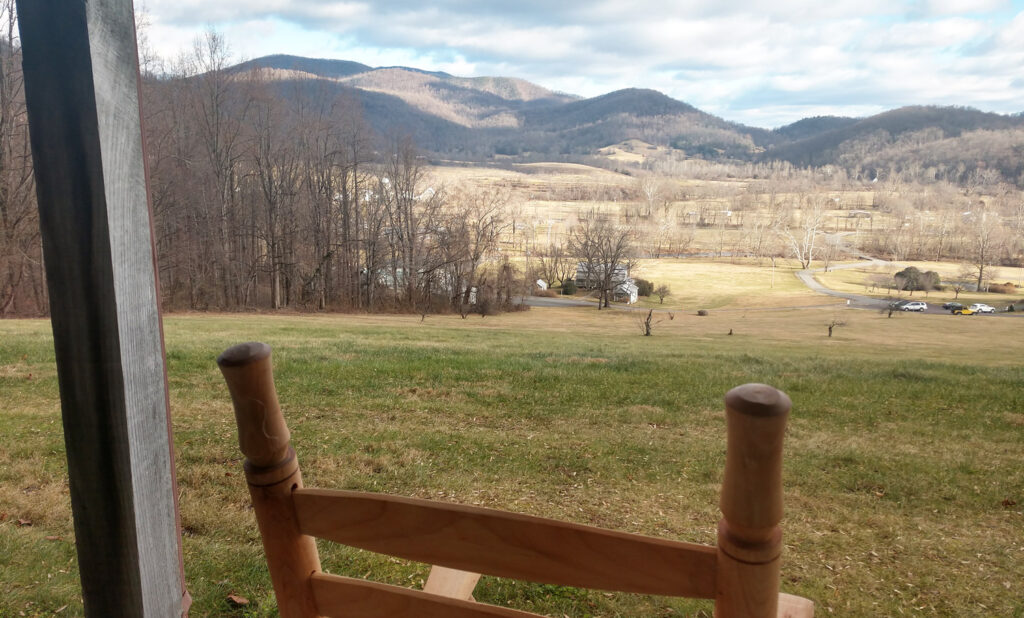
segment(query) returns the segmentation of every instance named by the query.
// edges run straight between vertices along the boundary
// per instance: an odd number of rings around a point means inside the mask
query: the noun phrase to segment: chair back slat
[[[549,584],[658,595],[715,598],[716,549],[712,547],[643,536],[485,508],[363,492],[299,489],[293,495],[300,530],[305,534],[380,553],[471,572]]]
[[[420,591],[363,580],[318,573],[311,577],[313,595],[320,613],[328,617],[391,618],[398,616],[407,616],[419,618],[536,618],[540,615],[459,599],[449,598]]]
[[[281,618],[315,618],[321,615],[360,618],[445,618],[528,617],[537,615],[473,602],[471,593],[480,573],[542,583],[615,591],[715,599],[715,618],[812,618],[814,604],[805,599],[779,594],[782,502],[781,474],[782,444],[791,400],[783,393],[763,384],[749,384],[732,389],[725,398],[728,440],[717,546],[696,545],[475,507],[368,493],[303,489],[300,469],[275,392],[269,346],[249,342],[226,350],[218,359],[234,405],[241,449],[246,456],[245,471]],[[425,592],[322,574],[314,537],[434,565]]]

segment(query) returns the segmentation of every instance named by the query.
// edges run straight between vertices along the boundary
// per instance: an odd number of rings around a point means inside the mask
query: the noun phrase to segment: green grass
[[[847,325],[824,337],[832,310],[686,315],[657,325],[654,338],[639,337],[631,315],[582,309],[540,311],[481,319],[354,316],[179,316],[165,321],[188,586],[195,600],[193,616],[275,615],[275,607],[244,482],[229,400],[213,358],[235,342],[259,338],[273,345],[278,389],[308,485],[381,491],[488,506],[702,543],[714,543],[724,451],[722,395],[731,387],[751,380],[770,383],[788,392],[795,403],[786,443],[783,590],[814,599],[819,615],[1024,615],[1024,472],[1020,452],[1024,431],[1024,373],[1014,352],[993,343],[1014,341],[1024,323],[1010,317],[969,321],[940,316],[883,316],[867,312],[843,311]],[[52,343],[45,321],[0,321],[0,582],[0,615],[81,615]],[[556,616],[711,615],[708,602],[587,591],[483,578],[476,598]],[[425,579],[428,567],[321,543],[323,565],[329,571],[417,587]],[[243,610],[227,605],[230,592],[251,599]]]

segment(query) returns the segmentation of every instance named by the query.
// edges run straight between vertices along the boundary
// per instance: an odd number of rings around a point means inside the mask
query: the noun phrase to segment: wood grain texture
[[[241,450],[246,456],[244,468],[280,614],[284,618],[314,618],[319,615],[312,593],[310,576],[321,570],[315,539],[302,533],[299,529],[292,494],[303,486],[297,457],[289,443],[290,435],[279,406],[273,378],[271,350],[267,344],[250,342],[231,347],[216,359],[232,396]]]
[[[474,573],[433,565],[430,571],[423,590],[428,593],[465,600],[474,600],[472,594],[481,576],[479,573]]]
[[[381,553],[460,570],[543,583],[637,593],[712,598],[715,592],[716,550],[712,547],[652,538],[501,511],[369,493],[303,489],[293,493],[300,529],[306,534]]]
[[[435,595],[424,592],[372,582],[318,573],[312,577],[313,593],[320,612],[327,617],[390,618],[402,617],[422,618],[536,618],[536,614]]]
[[[733,389],[726,395],[727,447],[725,472],[720,499],[722,517],[718,529],[717,584],[715,614],[716,618],[776,618],[778,609],[781,550],[782,487],[781,482],[783,437],[791,402],[785,394],[764,384],[748,384]]]
[[[748,384],[733,389],[726,395],[727,443],[727,455],[720,501],[721,512],[734,532],[742,528],[748,534],[760,534],[766,539],[781,520],[783,512],[781,476],[784,434],[791,402],[785,394],[769,386],[761,384]]]
[[[229,389],[233,402],[239,439],[239,446],[250,465],[258,467],[270,467],[283,460],[289,447],[290,434],[280,409],[273,379],[271,348],[264,343],[250,342],[234,346],[226,350],[218,357],[217,361]]]
[[[58,369],[78,556],[86,614],[94,616],[181,615],[184,593],[164,366],[163,347],[140,121],[133,8],[130,0],[61,1],[57,0],[19,0],[18,6],[28,113]]]
[[[302,486],[301,472],[296,464],[290,475],[276,484],[261,486],[249,485],[250,493],[278,606],[279,613],[282,618],[315,618],[321,614],[317,609],[312,593],[310,576],[320,571],[320,563],[314,538],[303,534],[299,531],[292,503],[292,491]]]
[[[805,598],[780,592],[778,604],[777,618],[813,618],[814,614],[814,606],[813,602]]]

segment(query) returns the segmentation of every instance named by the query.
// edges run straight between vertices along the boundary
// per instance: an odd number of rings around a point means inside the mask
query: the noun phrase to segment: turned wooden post
[[[231,347],[218,357],[217,362],[225,378],[233,401],[241,450],[246,457],[244,468],[280,613],[283,618],[307,618],[319,616],[313,600],[310,576],[321,569],[314,538],[300,533],[291,493],[302,486],[301,474],[296,455],[289,443],[290,435],[279,406],[273,380],[270,346],[262,343],[250,342]]]
[[[787,395],[767,385],[748,384],[732,389],[725,397],[728,436],[726,466],[720,501],[722,516],[718,529],[717,583],[715,613],[716,618],[777,618],[780,572],[782,497],[781,479],[783,438],[791,402]]]

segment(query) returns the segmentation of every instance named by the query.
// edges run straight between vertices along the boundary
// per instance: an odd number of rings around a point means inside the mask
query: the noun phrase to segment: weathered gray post
[[[162,333],[139,110],[138,69],[132,0],[17,0],[26,94],[58,370],[76,540],[86,615],[176,617],[187,611],[182,565]]]

